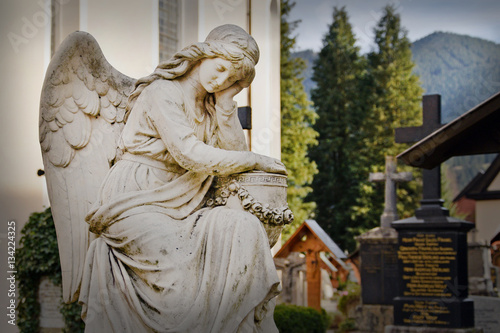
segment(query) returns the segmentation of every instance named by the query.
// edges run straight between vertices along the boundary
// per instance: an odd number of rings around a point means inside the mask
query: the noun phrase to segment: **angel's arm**
[[[242,172],[258,168],[262,161],[263,156],[247,151],[233,151],[213,147],[204,143],[197,138],[182,108],[181,104],[172,100],[158,89],[147,89],[143,91],[143,100],[149,100],[150,108],[148,111],[148,116],[171,155],[181,167],[195,172],[206,173],[214,175],[224,175]]]
[[[243,130],[240,122],[238,118],[237,104],[234,100],[234,96],[250,85],[254,77],[254,72],[243,79],[234,83],[233,85],[226,89],[215,93],[215,101],[216,117],[219,129],[217,133],[218,141],[218,146],[224,149],[231,150],[248,150]]]
[[[219,147],[228,150],[247,151],[248,149],[242,127],[238,117],[237,106],[235,101],[231,107],[222,107],[216,104],[216,115],[218,126],[217,134]]]

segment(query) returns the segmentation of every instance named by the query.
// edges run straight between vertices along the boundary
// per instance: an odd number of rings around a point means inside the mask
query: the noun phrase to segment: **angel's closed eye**
[[[222,65],[218,65],[216,69],[218,72],[223,72],[227,69]]]

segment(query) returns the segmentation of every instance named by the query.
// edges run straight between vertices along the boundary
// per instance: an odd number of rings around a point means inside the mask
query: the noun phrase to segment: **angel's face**
[[[218,92],[226,89],[233,85],[236,82],[242,79],[243,75],[243,71],[230,61],[220,58],[208,58],[201,61],[199,75],[200,83],[207,92],[212,93]]]

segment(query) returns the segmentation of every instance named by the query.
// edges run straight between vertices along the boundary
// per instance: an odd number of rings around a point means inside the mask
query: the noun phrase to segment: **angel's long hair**
[[[226,24],[218,27],[212,30],[206,38],[205,42],[193,44],[176,53],[168,60],[159,64],[153,73],[136,81],[134,90],[129,97],[126,109],[126,118],[135,103],[135,102],[144,89],[157,79],[173,80],[182,76],[185,74],[189,75],[190,70],[203,59],[220,57],[233,63],[237,68],[242,70],[244,79],[252,81],[255,74],[255,67],[259,58],[259,49],[254,39],[241,28],[235,25]],[[213,110],[215,101],[212,94],[208,94],[205,103],[207,110]]]

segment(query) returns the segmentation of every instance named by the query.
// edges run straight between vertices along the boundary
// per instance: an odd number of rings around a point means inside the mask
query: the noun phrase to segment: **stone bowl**
[[[266,231],[269,241],[271,247],[275,245],[278,240],[284,225],[291,223],[293,220],[293,214],[287,204],[287,179],[285,175],[275,174],[258,171],[252,171],[223,177],[216,177],[212,186],[212,191],[206,204],[208,207],[225,206],[234,209],[246,211],[257,217],[262,223]]]

